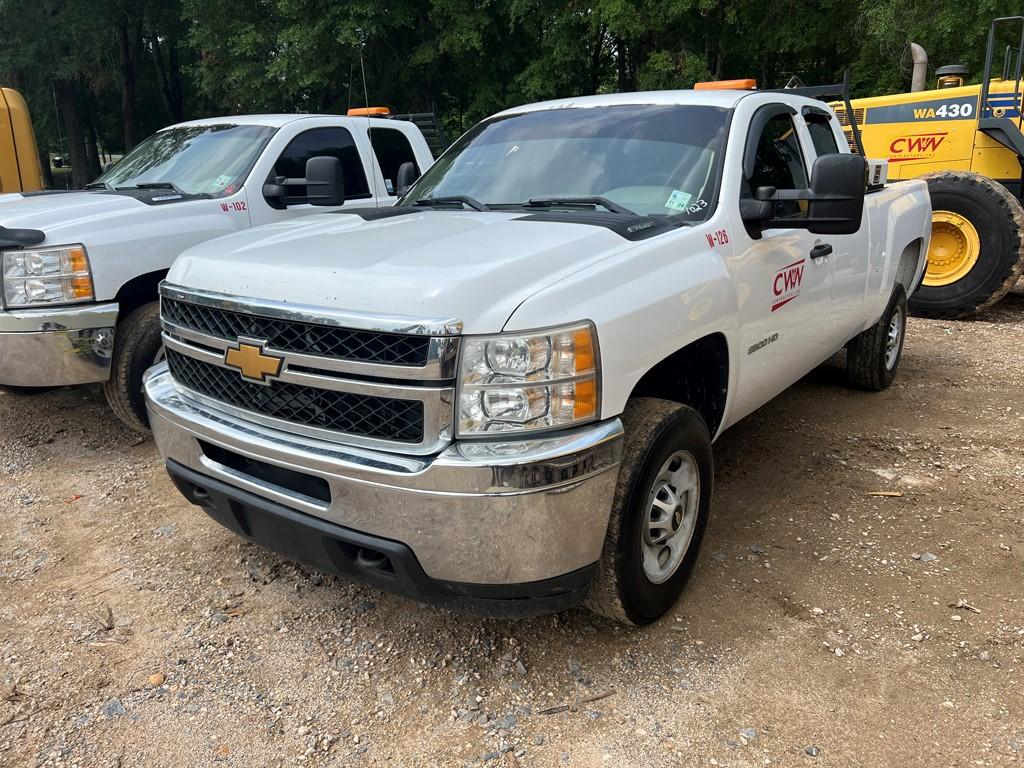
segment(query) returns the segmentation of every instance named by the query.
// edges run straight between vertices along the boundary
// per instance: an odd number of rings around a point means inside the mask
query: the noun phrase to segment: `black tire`
[[[922,284],[909,301],[910,312],[918,316],[949,319],[963,318],[974,314],[998,302],[1016,283],[1024,268],[1024,207],[1005,187],[991,179],[974,173],[955,171],[942,171],[921,176],[927,181],[933,211],[949,211],[965,217],[976,229],[981,244],[978,260],[968,273],[951,284],[939,286]]]
[[[113,412],[125,425],[142,434],[149,434],[149,423],[142,386],[142,377],[146,370],[153,365],[162,348],[161,329],[159,318],[159,302],[151,302],[134,310],[118,325],[109,380],[103,384],[105,396]]]
[[[57,387],[49,386],[31,387],[8,385],[0,385],[0,390],[9,394],[20,396],[31,396],[43,394],[53,391]]]
[[[585,605],[595,612],[628,625],[642,625],[655,621],[675,604],[693,569],[708,518],[713,487],[713,464],[710,435],[704,421],[694,409],[674,402],[652,398],[635,398],[628,403],[622,417],[625,429],[624,450],[603,552]],[[648,577],[643,564],[644,528],[649,511],[648,502],[664,464],[679,451],[690,453],[700,481],[692,536],[680,562],[662,583],[656,583]]]
[[[876,324],[861,333],[847,344],[847,378],[851,386],[872,391],[880,391],[889,387],[894,378],[902,356],[908,311],[906,295],[902,286],[897,285],[883,315]],[[894,339],[890,334],[894,329],[894,323],[898,323]],[[891,356],[890,349],[895,352]],[[896,344],[891,348],[890,343]]]

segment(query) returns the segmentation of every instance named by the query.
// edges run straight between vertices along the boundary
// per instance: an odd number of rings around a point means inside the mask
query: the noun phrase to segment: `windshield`
[[[119,188],[167,184],[186,194],[221,196],[233,194],[242,184],[275,129],[266,126],[221,124],[173,128],[156,133],[130,151],[123,159],[96,180],[95,185],[104,184],[111,188]]]
[[[705,106],[653,105],[625,105],[605,107],[557,109],[519,114],[487,121],[470,130],[424,174],[400,203],[405,206],[433,198],[463,197],[493,208],[526,203],[532,200],[556,198],[599,198],[644,216],[681,216],[690,221],[703,220],[710,212],[715,198],[719,164],[725,138],[727,110]],[[591,204],[594,210],[607,204]]]

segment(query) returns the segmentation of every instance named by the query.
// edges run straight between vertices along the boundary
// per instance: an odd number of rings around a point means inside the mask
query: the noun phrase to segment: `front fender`
[[[689,230],[681,235],[675,233],[640,244],[559,281],[525,300],[506,322],[506,331],[518,331],[589,319],[597,328],[602,369],[602,419],[619,415],[640,379],[654,366],[688,344],[713,333],[723,333],[729,347],[730,393],[733,389],[738,345],[738,302],[727,270],[719,254],[697,244],[705,238],[701,231]]]

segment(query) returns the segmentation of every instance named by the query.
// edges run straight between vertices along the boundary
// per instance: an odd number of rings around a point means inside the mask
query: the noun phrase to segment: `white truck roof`
[[[726,108],[734,107],[738,101],[745,97],[758,92],[749,90],[672,90],[609,94],[590,96],[573,97],[547,101],[516,107],[500,112],[495,117],[529,112],[563,108],[582,108],[645,104],[668,105],[702,105]]]
[[[343,115],[301,113],[297,114],[271,114],[220,116],[187,121],[166,127],[162,130],[184,127],[225,124],[232,125],[254,125],[278,128],[296,121],[315,118],[320,119],[326,118],[334,120],[347,121],[357,120],[362,121],[370,120],[371,124],[388,125],[394,126],[395,121],[387,118],[380,118],[354,117]]]

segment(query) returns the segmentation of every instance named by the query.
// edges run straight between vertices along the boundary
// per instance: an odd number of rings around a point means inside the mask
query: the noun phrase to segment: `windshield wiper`
[[[414,204],[418,206],[431,207],[438,207],[456,205],[465,206],[477,211],[487,211],[491,209],[485,204],[469,196],[461,195],[450,195],[452,196],[428,197],[420,198]]]
[[[537,208],[580,207],[593,209],[600,206],[613,213],[634,216],[638,216],[639,214],[604,197],[598,196],[540,196],[538,197],[531,197],[528,201],[518,204],[520,207]]]
[[[111,188],[109,184],[101,181],[87,183],[83,188],[85,190],[92,190],[97,189],[110,190]]]
[[[145,182],[136,185],[116,187],[117,191],[132,190],[151,190],[168,189],[180,194],[186,194],[172,182]]]

